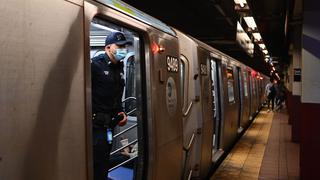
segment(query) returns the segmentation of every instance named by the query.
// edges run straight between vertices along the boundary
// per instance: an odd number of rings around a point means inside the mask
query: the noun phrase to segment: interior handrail
[[[117,138],[119,136],[132,129],[136,127],[137,127],[137,123],[135,123],[135,124],[122,131],[117,134],[114,135],[113,138]]]
[[[134,140],[126,145],[121,147],[114,151],[110,153],[110,156],[118,152],[119,152],[125,148],[130,146],[131,145],[132,145],[137,142],[138,142],[137,138],[136,140]]]
[[[136,97],[132,96],[130,97],[128,97],[123,100],[122,99],[122,103],[123,103],[129,100],[136,100]]]
[[[138,109],[136,108],[133,109],[125,114],[130,115],[133,113]]]
[[[122,163],[119,164],[113,167],[108,170],[110,172],[119,167],[137,158],[139,156],[137,155],[135,156],[134,156],[127,160],[122,162]]]

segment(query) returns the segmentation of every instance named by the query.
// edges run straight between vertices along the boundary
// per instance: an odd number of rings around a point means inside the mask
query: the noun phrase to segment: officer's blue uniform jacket
[[[109,58],[107,54],[102,54],[98,56],[91,59],[91,63],[92,85],[92,97],[93,113],[107,113],[114,117],[118,113],[123,111],[122,104],[122,97],[125,83],[124,76],[123,66],[123,62],[118,62],[117,64],[113,64]]]

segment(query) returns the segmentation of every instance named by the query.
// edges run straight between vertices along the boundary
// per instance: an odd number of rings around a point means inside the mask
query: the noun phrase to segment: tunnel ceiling
[[[239,18],[238,14],[234,9],[234,0],[169,0],[155,1],[145,0],[124,0],[125,2],[162,21],[167,24],[176,28],[214,47],[263,73],[269,75],[270,67],[264,60],[261,51],[255,46],[255,52],[253,57],[248,56],[241,47],[235,42],[236,27],[236,23]],[[288,50],[288,45],[287,38],[288,34],[286,30],[286,14],[290,22],[290,14],[294,1],[286,0],[247,0],[249,6],[257,24],[259,31],[270,54],[279,62],[281,68],[288,60],[287,54]]]

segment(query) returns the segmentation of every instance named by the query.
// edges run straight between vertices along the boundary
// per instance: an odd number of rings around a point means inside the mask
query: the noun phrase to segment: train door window
[[[234,89],[234,78],[233,71],[232,67],[228,66],[230,67],[227,67],[227,77],[228,93],[228,99],[229,103],[231,103],[235,102]]]
[[[238,87],[239,99],[240,105],[238,111],[238,132],[240,132],[244,129],[241,126],[241,122],[243,106],[243,88],[244,90],[242,80],[243,79],[242,74],[240,67],[236,67],[236,71],[238,79],[237,81]]]
[[[142,117],[138,113],[142,108],[141,98],[137,99],[137,97],[142,97],[141,92],[138,91],[137,84],[141,85],[141,82],[137,80],[141,73],[140,68],[135,64],[139,63],[140,51],[140,42],[141,40],[138,34],[130,29],[124,27],[104,20],[98,17],[94,17],[90,25],[90,51],[91,67],[98,67],[98,70],[91,68],[92,100],[92,111],[94,118],[102,114],[106,114],[111,117],[116,117],[118,111],[113,113],[115,103],[109,106],[109,99],[117,96],[118,94],[114,88],[117,83],[124,84],[124,89],[122,95],[118,97],[122,102],[119,106],[126,112],[128,119],[127,123],[121,127],[116,124],[115,128],[113,130],[112,146],[109,163],[108,161],[109,171],[108,176],[112,179],[121,179],[121,174],[125,173],[130,176],[125,179],[134,179],[135,173],[134,169],[137,169],[138,155],[138,138],[138,123],[142,121]],[[127,52],[124,58],[120,59],[116,64],[111,61],[105,50],[105,39],[114,32],[119,32],[123,33],[127,41],[132,42],[125,46]],[[96,139],[95,129],[93,129],[93,138]],[[95,128],[96,126],[95,121],[92,121]],[[95,146],[92,151],[95,152]],[[115,67],[119,69],[114,70]],[[119,76],[116,75],[118,71]],[[117,36],[116,38],[121,38]]]
[[[243,80],[244,84],[243,82],[244,86],[244,96],[247,97],[248,97],[248,85],[247,72],[245,71],[243,71]]]
[[[217,64],[215,59],[211,59],[210,62],[210,70],[211,86],[212,102],[213,120],[214,129],[213,132],[213,150],[217,150],[219,147],[220,131],[220,126],[219,107],[218,83],[218,79],[217,74],[218,76],[217,69]]]
[[[188,74],[189,70],[189,66],[187,58],[183,55],[181,55],[180,58],[180,84],[181,89],[180,91],[182,102],[182,109],[183,109],[187,108],[188,104],[188,79],[189,75]]]

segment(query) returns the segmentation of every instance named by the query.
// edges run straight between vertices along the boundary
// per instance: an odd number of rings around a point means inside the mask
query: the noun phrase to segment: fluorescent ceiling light
[[[238,21],[237,24],[237,29],[236,40],[239,44],[249,55],[253,55],[254,49],[254,45],[248,35],[243,29],[241,26],[241,25]]]
[[[248,27],[251,27],[249,28],[253,29],[257,28],[257,26],[255,22],[253,17],[251,16],[247,16],[249,17],[244,17],[244,19]]]
[[[249,43],[249,45],[248,43],[249,49],[254,49],[254,44],[253,43]]]
[[[244,8],[247,3],[246,0],[234,0],[235,4],[241,5],[239,6],[242,8]]]
[[[238,33],[242,32],[241,33],[244,32],[244,31],[240,23],[239,22],[238,20],[237,23],[237,32],[240,32]]]
[[[262,39],[261,35],[259,34],[261,33],[254,33],[252,34],[255,40],[257,41],[261,41]]]
[[[270,58],[270,55],[265,55],[266,58]]]
[[[259,46],[261,49],[265,49],[266,48],[265,44],[259,44]]]
[[[268,51],[266,50],[261,51],[265,54],[268,54]]]

